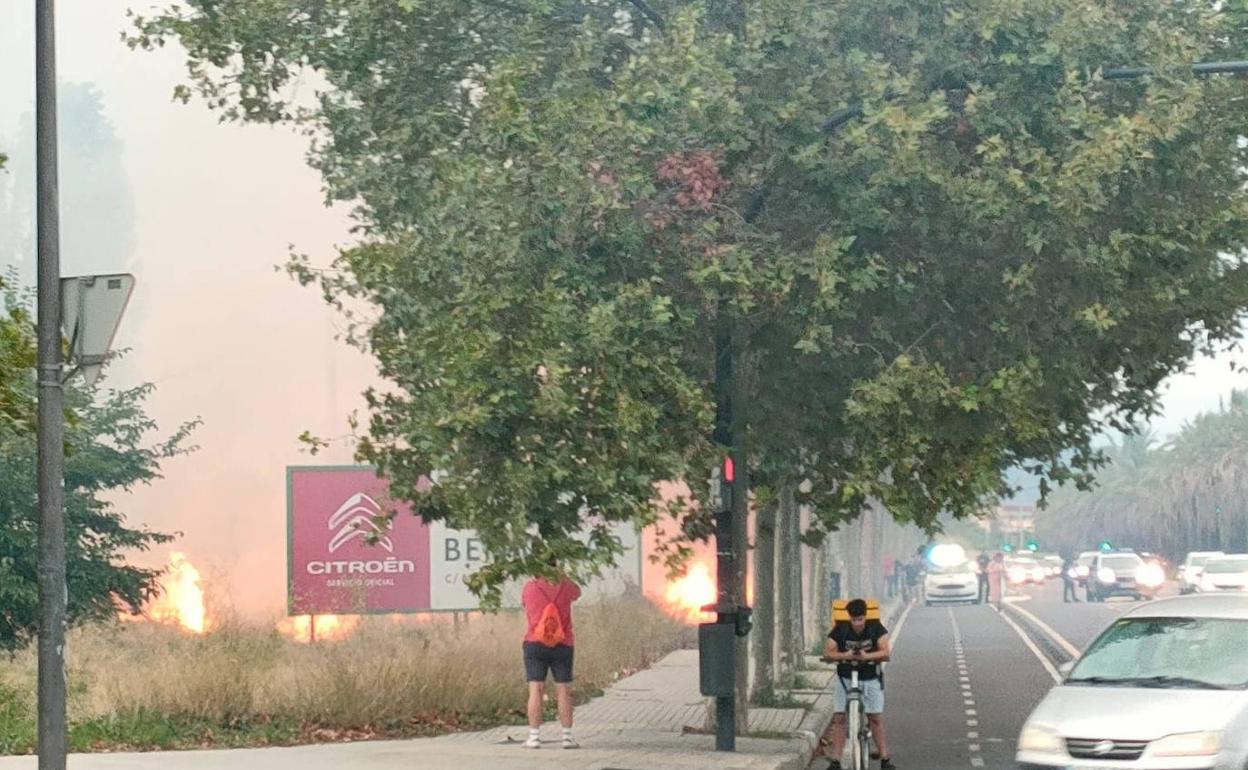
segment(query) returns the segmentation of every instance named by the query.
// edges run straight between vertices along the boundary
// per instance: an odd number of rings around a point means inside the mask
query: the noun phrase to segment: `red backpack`
[[[539,617],[534,633],[536,641],[547,647],[555,647],[565,642],[567,637],[557,606],[557,600],[563,587],[561,584],[553,599],[548,598],[548,602]],[[545,597],[545,593],[538,585],[538,589]]]

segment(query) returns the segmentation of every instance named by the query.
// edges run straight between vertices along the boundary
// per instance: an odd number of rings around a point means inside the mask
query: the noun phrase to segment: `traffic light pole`
[[[715,515],[715,523],[717,562],[717,624],[734,624],[737,592],[732,530],[733,497],[736,469],[731,453],[734,445],[733,418],[733,358],[731,321],[727,318],[719,318],[716,339],[716,364],[715,381],[717,397],[716,425],[714,438],[724,451],[724,459],[720,472],[720,506]],[[735,693],[716,695],[716,722],[715,751],[735,751]],[[729,645],[726,651],[728,669],[735,672],[736,664],[735,645]]]
[[[38,439],[37,478],[39,517],[38,591],[39,595],[37,711],[38,770],[65,770],[67,745],[66,691],[64,653],[67,596],[63,466],[63,407],[61,341],[57,121],[54,0],[36,0],[36,152],[37,174],[37,341]]]

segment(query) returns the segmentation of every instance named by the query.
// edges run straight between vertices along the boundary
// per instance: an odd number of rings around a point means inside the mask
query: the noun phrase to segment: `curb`
[[[790,759],[778,766],[778,770],[806,770],[812,762],[821,738],[831,722],[834,711],[834,702],[830,693],[825,692],[820,694],[805,716],[794,734],[801,742],[801,747],[797,756]],[[896,601],[886,607],[882,613],[886,627],[891,629],[907,606],[901,601]]]

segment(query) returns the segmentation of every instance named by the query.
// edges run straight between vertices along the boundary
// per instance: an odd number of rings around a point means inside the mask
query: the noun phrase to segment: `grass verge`
[[[189,635],[170,627],[146,623],[82,628],[72,631],[67,647],[72,751],[101,751],[239,747],[423,736],[523,722],[526,693],[520,654],[525,619],[514,612],[482,617],[457,625],[378,617],[364,618],[353,634],[343,641],[300,645],[267,626],[231,622],[204,636]],[[618,679],[650,665],[669,652],[691,642],[691,632],[639,597],[578,606],[576,613],[576,699],[583,703]],[[26,754],[35,751],[35,651],[32,647],[0,662],[0,754]]]

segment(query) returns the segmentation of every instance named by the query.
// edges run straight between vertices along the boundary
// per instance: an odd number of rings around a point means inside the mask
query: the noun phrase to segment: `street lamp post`
[[[37,318],[38,462],[39,551],[38,582],[39,603],[37,721],[39,770],[63,770],[66,766],[67,730],[64,652],[67,594],[65,565],[66,545],[63,469],[63,395],[62,386],[57,126],[54,0],[36,0],[36,153],[37,177]]]

